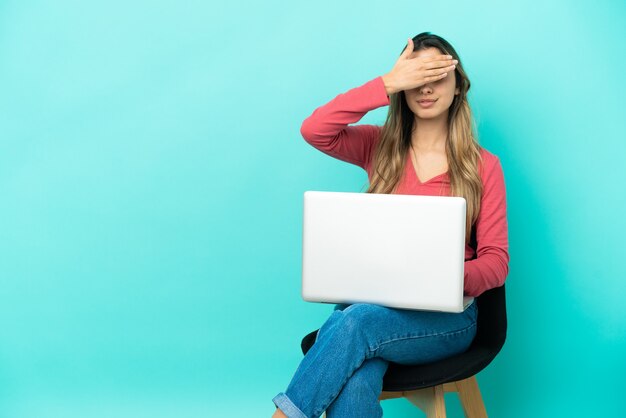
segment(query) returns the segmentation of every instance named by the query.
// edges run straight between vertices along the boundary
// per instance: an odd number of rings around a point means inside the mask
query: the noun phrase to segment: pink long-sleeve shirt
[[[378,76],[362,85],[351,89],[337,96],[329,102],[315,109],[311,115],[303,121],[300,132],[306,141],[319,150],[340,160],[359,166],[366,171],[371,181],[373,169],[371,164],[374,151],[382,126],[363,124],[348,126],[359,121],[367,112],[390,103],[382,78]],[[502,285],[507,277],[509,260],[505,186],[503,171],[498,157],[481,147],[481,153],[483,160],[480,170],[483,186],[480,212],[475,224],[476,244],[476,251],[467,243],[465,247],[464,280],[464,295],[475,297],[487,290]],[[447,172],[422,182],[417,177],[408,152],[405,169],[395,193],[400,194],[429,195],[450,195],[450,184]]]

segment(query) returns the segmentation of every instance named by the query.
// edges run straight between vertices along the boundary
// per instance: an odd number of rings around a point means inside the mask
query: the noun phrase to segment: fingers
[[[435,55],[427,57],[423,59],[424,62],[441,61],[448,61],[453,59],[454,58],[450,55],[443,54],[439,55]]]
[[[424,63],[424,68],[427,69],[440,69],[451,70],[455,68],[457,63],[458,63],[458,60],[450,59],[442,59],[444,60],[439,60],[431,61]]]
[[[427,82],[436,81],[445,78],[448,74],[449,73],[443,73],[441,74],[424,77],[424,83],[429,83]]]
[[[440,66],[444,66],[458,63],[458,60],[456,60],[452,58],[446,58],[449,56],[444,55],[440,55],[438,56],[424,59],[423,62],[427,64],[435,64]]]
[[[437,67],[434,69],[430,69],[425,71],[426,75],[429,76],[436,76],[442,73],[443,72],[449,72],[454,70],[456,66],[453,63],[452,65]]]
[[[408,59],[409,55],[413,52],[414,47],[412,38],[408,38],[408,42],[406,47],[402,54],[402,57],[406,59]]]
[[[458,60],[455,60],[452,55],[442,54],[422,58],[421,61],[427,69],[447,67],[458,63]],[[405,59],[409,59],[409,57],[414,51],[414,44],[412,38],[408,38],[407,45],[401,55]]]

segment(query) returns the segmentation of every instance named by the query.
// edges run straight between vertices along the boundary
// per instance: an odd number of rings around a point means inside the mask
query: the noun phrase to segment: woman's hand
[[[409,90],[423,85],[429,82],[439,80],[447,76],[447,73],[454,70],[457,60],[453,60],[451,55],[439,55],[424,57],[409,58],[414,49],[413,40],[409,38],[407,46],[395,64],[391,71],[382,77],[388,95],[404,90]]]

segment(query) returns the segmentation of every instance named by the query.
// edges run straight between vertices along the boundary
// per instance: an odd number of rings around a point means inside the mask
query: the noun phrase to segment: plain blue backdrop
[[[510,334],[501,354],[477,377],[491,417],[618,416],[622,405],[622,378],[626,368],[626,328],[624,246],[626,192],[624,107],[626,62],[626,4],[622,1],[378,1],[261,2],[2,0],[0,10],[0,417],[269,417],[275,410],[270,398],[285,389],[302,356],[300,338],[321,325],[333,308],[303,301],[300,296],[302,199],[304,190],[360,191],[367,180],[364,170],[317,152],[300,137],[300,124],[317,107],[343,92],[391,70],[408,38],[426,30],[441,35],[454,45],[471,80],[470,102],[475,113],[481,144],[501,158],[506,180],[511,263],[507,284]],[[405,399],[383,401],[386,417],[421,416]],[[360,123],[383,124],[387,107],[369,113]],[[446,395],[451,418],[462,416],[455,394]]]

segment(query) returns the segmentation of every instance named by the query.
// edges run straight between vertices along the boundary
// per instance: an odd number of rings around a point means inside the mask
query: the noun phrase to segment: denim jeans
[[[353,417],[366,418],[381,417],[383,412],[378,399],[382,391],[382,380],[390,361],[401,364],[421,364],[435,361],[467,351],[476,334],[477,304],[475,300],[466,310],[460,313],[408,310],[365,303],[337,304],[328,319],[320,328],[315,342],[302,360],[285,392],[280,392],[271,400],[290,418],[318,418],[325,410],[328,418],[342,418]]]

